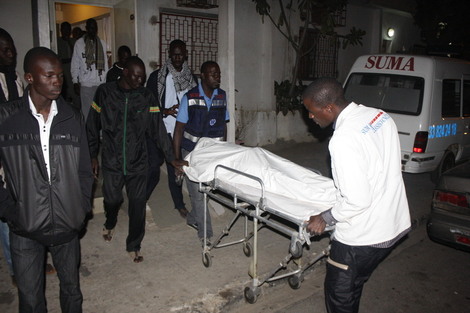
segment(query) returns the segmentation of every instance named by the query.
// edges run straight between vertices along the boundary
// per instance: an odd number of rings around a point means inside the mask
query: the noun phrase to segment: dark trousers
[[[106,216],[106,221],[104,225],[106,229],[113,229],[116,225],[119,210],[123,202],[123,197],[122,190],[125,185],[128,201],[128,206],[129,226],[128,235],[126,241],[126,250],[130,252],[135,251],[140,251],[142,241],[144,237],[145,231],[146,203],[145,193],[147,178],[147,174],[131,175],[127,175],[111,173],[103,171],[103,185],[102,189],[104,200],[104,208]]]
[[[153,191],[158,184],[160,177],[160,167],[165,161],[164,155],[162,151],[156,146],[155,142],[148,140],[147,143],[149,159],[149,174],[147,180],[147,200],[149,199]],[[176,182],[176,178],[175,169],[170,163],[166,162],[167,171],[168,175],[168,184],[170,192],[174,205],[174,209],[180,209],[185,208],[185,205],[182,190],[182,185],[178,185]],[[171,136],[168,132],[169,139],[172,140]]]
[[[330,253],[324,285],[325,289],[325,300],[328,313],[349,313],[358,312],[363,286],[378,265],[390,252],[394,248],[377,248],[366,246],[348,246],[333,239]],[[347,266],[348,270],[338,267],[338,264]]]
[[[74,237],[70,242],[55,246],[46,246],[36,241],[15,234],[10,231],[10,246],[15,276],[18,288],[19,300],[19,312],[24,313],[46,313],[45,284],[45,263],[47,250],[49,251],[60,282],[60,305],[62,313],[81,313],[83,298],[80,288],[79,281],[79,272],[80,250],[78,236]]]

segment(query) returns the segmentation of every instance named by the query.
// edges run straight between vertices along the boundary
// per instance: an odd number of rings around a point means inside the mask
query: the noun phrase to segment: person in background
[[[85,35],[76,41],[72,57],[71,70],[75,93],[80,96],[82,113],[86,119],[92,103],[95,92],[99,85],[105,82],[106,75],[108,68],[106,49],[106,43],[98,37],[97,33],[98,29],[97,23],[95,19],[91,18],[86,21],[86,31]]]
[[[118,48],[118,61],[114,63],[112,67],[108,72],[106,78],[106,82],[116,81],[119,80],[119,79],[122,74],[123,68],[126,61],[128,57],[132,56],[130,48],[127,46],[123,45]]]
[[[150,75],[146,86],[154,95],[162,106],[163,118],[168,135],[171,141],[172,138],[179,106],[182,98],[187,91],[197,85],[197,79],[193,74],[190,69],[187,62],[187,51],[185,42],[178,40],[174,40],[170,43],[169,50],[169,57],[161,68],[155,71]],[[150,140],[148,144],[149,152],[149,173],[147,185],[147,201],[160,180],[160,167],[164,160],[164,156]],[[171,164],[166,163],[169,189],[175,208],[179,213],[182,218],[186,218],[188,213],[184,202],[181,184],[177,184],[174,168]]]
[[[74,46],[74,41],[71,37],[71,30],[72,32],[71,24],[67,22],[61,22],[60,28],[61,36],[57,38],[57,45],[58,55],[61,60],[64,72],[64,83],[62,87],[62,95],[65,100],[70,103],[75,104],[73,100],[74,96],[74,92],[72,79],[71,72],[71,60],[73,52]]]
[[[72,38],[74,41],[75,42],[84,35],[84,31],[79,27],[77,26],[72,29]]]
[[[23,82],[16,71],[17,59],[17,52],[12,37],[7,31],[0,27],[0,104],[20,98],[23,94]],[[16,282],[14,274],[10,250],[9,233],[9,228],[7,223],[0,221],[0,234],[4,256],[8,266],[8,270],[11,278],[12,284],[16,287]],[[3,168],[0,164],[0,175],[4,178]]]
[[[45,294],[45,262],[47,250],[51,253],[60,283],[60,303],[62,313],[81,313],[83,299],[79,282],[79,266],[80,258],[79,233],[85,225],[86,216],[91,210],[91,193],[93,178],[84,121],[80,112],[69,105],[60,96],[63,79],[62,65],[58,56],[52,50],[42,47],[37,47],[28,51],[24,60],[24,77],[29,86],[22,98],[0,105],[0,161],[3,167],[6,186],[0,186],[0,218],[8,222],[10,229],[10,246],[15,276],[17,282],[20,313],[47,312]]]
[[[202,137],[207,137],[222,140],[226,140],[227,129],[226,124],[229,120],[229,113],[227,107],[227,102],[225,90],[219,89],[221,78],[219,65],[213,61],[205,61],[201,67],[201,83],[187,92],[182,99],[177,116],[173,139],[174,152],[177,159],[185,158],[194,148],[198,140]],[[198,191],[199,187],[198,183],[187,180],[187,186],[190,197],[192,209],[187,216],[187,224],[197,229],[198,236],[203,245],[211,245],[210,240],[213,234],[210,215],[207,211],[206,230],[206,235],[204,232],[204,199],[203,194]]]
[[[98,156],[101,145],[101,165],[103,176],[103,184],[102,188],[106,218],[102,235],[105,241],[110,242],[113,237],[119,210],[123,202],[122,188],[126,186],[128,201],[129,228],[126,243],[126,249],[134,263],[142,263],[141,244],[145,234],[146,198],[146,187],[148,167],[147,138],[152,138],[155,143],[164,152],[166,160],[179,169],[185,162],[175,160],[172,150],[171,142],[167,136],[158,105],[157,101],[149,90],[142,86],[146,79],[145,67],[143,61],[135,56],[131,56],[126,61],[121,78],[116,82],[102,84],[97,90],[91,111],[87,121],[87,131],[92,162],[92,167],[96,178],[99,173],[99,165]]]
[[[400,239],[408,233],[411,227],[409,209],[401,169],[401,154],[397,128],[392,118],[384,111],[349,102],[344,97],[344,91],[340,83],[332,78],[321,78],[312,82],[303,93],[303,101],[310,118],[322,128],[334,124],[334,132],[329,144],[333,178],[341,196],[338,202],[330,209],[309,219],[307,229],[311,234],[318,235],[324,232],[326,225],[335,225],[330,253],[327,262],[327,273],[325,279],[325,294],[326,308],[329,313],[358,312],[361,295],[364,284],[378,265],[390,252]]]

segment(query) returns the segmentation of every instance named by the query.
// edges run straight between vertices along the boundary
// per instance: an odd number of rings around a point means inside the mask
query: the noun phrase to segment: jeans
[[[362,293],[363,286],[380,262],[390,253],[393,248],[376,248],[368,246],[351,246],[343,244],[333,239],[331,246],[329,259],[334,262],[327,262],[327,271],[325,279],[325,300],[328,313],[357,313],[359,309],[360,300]],[[347,269],[338,267],[338,264],[347,266]]]
[[[186,178],[186,181],[192,209],[187,216],[187,224],[196,224],[198,228],[198,238],[204,238],[204,194],[199,191],[199,183],[191,181]],[[213,232],[209,210],[206,210],[206,235],[205,237],[209,238],[213,236]],[[183,158],[190,153],[183,149],[182,152]]]
[[[125,184],[129,205],[128,209],[129,221],[129,226],[128,235],[126,241],[126,250],[129,252],[140,251],[141,247],[141,243],[144,237],[145,231],[146,203],[145,195],[147,178],[147,174],[135,175],[112,174],[103,170],[103,184],[102,188],[104,200],[104,208],[106,216],[106,221],[104,225],[106,229],[114,229],[117,223],[118,212],[123,202],[123,198],[122,189]]]
[[[149,167],[149,175],[147,179],[147,200],[149,199],[153,191],[157,185],[159,181],[160,175],[160,167],[165,161],[164,154],[156,145],[152,140],[148,139],[147,142],[148,149]],[[181,209],[185,208],[185,205],[182,190],[182,186],[176,183],[176,178],[175,169],[170,163],[166,162],[168,180],[168,184],[170,192],[174,205],[174,209]],[[168,132],[168,136],[172,142],[171,134]]]
[[[47,313],[45,294],[45,263],[47,250],[49,251],[60,282],[60,304],[62,313],[81,313],[83,298],[80,288],[79,281],[79,273],[80,251],[78,235],[68,243],[55,246],[46,246],[34,240],[19,236],[11,232],[10,235],[10,245],[16,281],[17,282],[19,299],[19,312],[24,313]]]
[[[0,234],[2,245],[3,251],[8,267],[10,276],[14,275],[12,262],[10,250],[9,233],[9,229],[8,224],[0,221]]]

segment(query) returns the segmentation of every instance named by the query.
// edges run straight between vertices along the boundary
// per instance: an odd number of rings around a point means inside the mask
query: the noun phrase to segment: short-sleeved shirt
[[[176,121],[186,124],[187,123],[189,118],[188,109],[188,98],[186,93],[182,98],[178,113]],[[212,105],[212,101],[216,95],[218,95],[219,88],[214,90],[211,98],[207,97],[204,92],[200,83],[198,86],[199,94],[203,96],[208,109],[209,111]],[[228,109],[227,108],[226,113],[225,119],[227,122],[230,118]]]

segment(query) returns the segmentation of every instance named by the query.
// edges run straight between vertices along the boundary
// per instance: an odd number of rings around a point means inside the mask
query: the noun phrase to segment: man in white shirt
[[[95,19],[89,18],[86,23],[86,34],[77,40],[74,47],[71,64],[71,71],[75,92],[81,99],[81,107],[82,113],[86,119],[93,101],[94,93],[99,85],[106,82],[106,76],[108,69],[108,65],[106,51],[106,43],[98,37],[97,33],[98,29],[97,23]]]
[[[325,298],[327,311],[331,313],[358,312],[363,285],[378,265],[390,252],[398,241],[410,230],[411,225],[407,199],[401,171],[400,145],[396,126],[391,117],[381,110],[346,101],[343,88],[334,78],[320,78],[311,83],[304,92],[303,101],[311,119],[323,128],[333,123],[334,133],[329,144],[333,178],[341,196],[336,204],[330,210],[309,218],[308,230],[313,234],[322,234],[326,225],[335,225],[325,281]]]
[[[172,139],[176,121],[176,117],[181,100],[185,93],[192,88],[197,85],[197,80],[189,68],[187,61],[187,53],[186,44],[180,40],[174,40],[170,43],[169,52],[169,56],[162,68],[152,72],[148,79],[146,87],[151,90],[157,100],[158,100],[164,116],[163,120],[170,140]],[[160,167],[164,160],[164,156],[155,146],[154,142],[148,142],[149,158],[149,172],[147,186],[147,198],[148,200],[159,181],[160,173]],[[175,208],[184,219],[188,213],[185,205],[183,197],[181,184],[177,184],[174,168],[171,164],[167,163],[168,182],[170,191]]]

